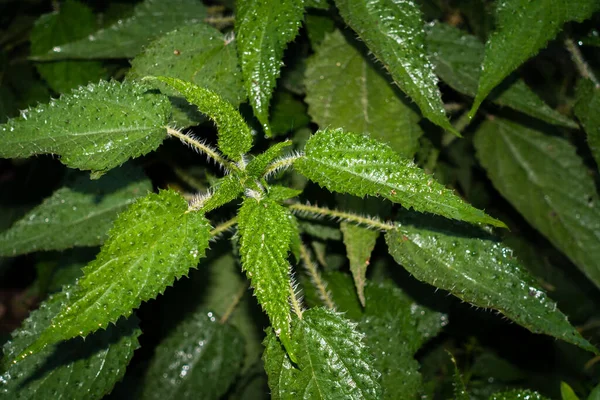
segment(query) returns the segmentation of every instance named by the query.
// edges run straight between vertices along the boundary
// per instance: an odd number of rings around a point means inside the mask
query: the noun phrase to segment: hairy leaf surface
[[[413,156],[419,145],[418,140],[422,133],[418,123],[421,117],[399,98],[399,94],[383,75],[357,49],[348,42],[341,32],[337,30],[326,36],[314,55],[308,61],[306,73],[306,101],[309,105],[309,113],[315,122],[322,128],[339,127],[352,132],[367,133],[372,137],[388,143],[397,153],[409,158]]]
[[[193,0],[145,0],[134,7],[133,15],[95,32],[82,39],[59,46],[56,46],[44,56],[37,57],[38,60],[81,59],[133,58],[153,39],[184,25],[194,24],[203,21],[206,16],[206,9],[201,1]]]
[[[251,177],[257,178],[261,178],[264,174],[269,164],[275,160],[281,153],[283,149],[292,145],[292,141],[286,141],[277,143],[268,148],[267,150],[253,158],[248,164],[246,169],[248,173]]]
[[[344,318],[341,314],[322,308],[313,308],[303,313],[303,318],[294,320],[293,334],[295,351],[298,355],[297,368],[292,365],[272,331],[268,331],[265,341],[266,350],[263,358],[269,379],[269,385],[273,399],[330,399],[334,398],[355,399],[381,399],[381,388],[378,381],[380,374],[373,366],[373,362],[362,340],[362,336],[355,328],[355,324]]]
[[[110,172],[98,180],[91,180],[86,176],[80,177],[55,192],[41,204],[33,209],[6,231],[0,234],[0,256],[13,256],[39,250],[61,250],[77,246],[95,246],[103,243],[116,216],[137,198],[145,195],[153,189],[150,180],[146,178],[141,170],[128,167],[121,167]]]
[[[592,81],[583,79],[579,83],[577,89],[577,102],[574,110],[577,117],[581,122],[587,134],[587,138],[588,144],[596,161],[598,167],[600,168],[600,115],[597,110],[600,110],[600,88],[596,87]]]
[[[244,192],[244,187],[240,181],[239,177],[234,174],[230,174],[218,181],[211,189],[211,196],[202,204],[202,209],[205,213],[213,210],[238,198]]]
[[[375,246],[377,238],[379,237],[379,232],[346,222],[341,222],[340,227],[343,234],[343,239],[350,264],[350,268],[355,284],[358,296],[362,305],[365,306],[365,301],[364,288],[366,280],[366,273],[370,260],[371,254]]]
[[[242,71],[245,83],[246,91],[255,114],[267,135],[271,135],[269,123],[269,106],[276,80],[279,76],[284,52],[288,42],[292,41],[296,36],[302,20],[304,11],[303,0],[280,0],[275,2],[267,0],[237,0],[236,5],[236,20],[235,29]]]
[[[393,202],[402,204],[406,208],[412,208],[421,212],[428,212],[459,220],[475,223],[484,223],[496,226],[505,226],[502,222],[490,217],[462,200],[451,191],[445,188],[411,161],[400,156],[387,145],[366,136],[336,129],[319,131],[308,140],[305,149],[306,156],[295,163],[297,169],[309,179],[333,191],[352,194],[361,197],[368,196],[381,196]]]
[[[546,334],[574,344],[593,352],[598,351],[579,334],[544,291],[540,290],[534,280],[512,255],[512,251],[484,232],[455,222],[430,219],[427,223],[422,216],[402,220],[399,228],[386,232],[386,239],[390,252],[394,259],[412,274],[415,278],[448,291],[465,301],[480,307],[494,309],[533,332]]]
[[[13,400],[17,399],[42,400],[61,397],[70,399],[93,400],[103,398],[124,375],[126,367],[133,356],[134,350],[139,347],[137,338],[141,334],[137,319],[133,316],[127,319],[122,318],[115,324],[84,338],[76,338],[62,344],[49,346],[42,351],[8,367],[0,378],[0,399]],[[14,332],[11,340],[3,348],[5,360],[11,360],[38,339],[43,332],[51,326],[51,321],[69,301],[69,297],[73,294],[73,287],[66,287],[62,292],[53,296],[43,303],[38,310],[33,311],[22,327]]]
[[[242,362],[244,358],[244,341],[239,331],[230,325],[220,323],[215,313],[201,308],[177,326],[158,346],[148,369],[143,387],[142,399],[154,399],[158,400],[173,399],[218,399],[226,393],[240,371]]]
[[[487,40],[478,90],[473,107],[470,114],[474,115],[480,104],[499,83],[526,60],[539,52],[552,39],[559,33],[565,23],[571,21],[581,22],[589,17],[596,11],[600,9],[600,3],[596,0],[503,0],[497,3],[496,10],[497,27]]]
[[[430,58],[434,65],[436,74],[446,83],[459,92],[475,98],[485,49],[484,44],[480,42],[478,38],[450,25],[442,23],[433,23],[427,26],[427,46]],[[520,78],[506,88],[500,88],[489,96],[489,100],[499,105],[506,106],[550,123],[571,128],[578,127],[573,121],[546,105]]]
[[[504,119],[494,118],[483,123],[476,134],[475,143],[478,157],[495,187],[525,218],[534,227],[542,233],[574,262],[596,285],[600,287],[600,199],[596,191],[594,183],[572,145],[564,139],[548,136],[537,131]]]
[[[210,237],[210,226],[204,215],[198,212],[188,212],[188,204],[177,192],[163,191],[158,194],[151,194],[137,201],[118,217],[109,233],[109,237],[96,259],[84,268],[84,275],[78,282],[74,292],[51,324],[29,348],[27,352],[36,352],[49,344],[79,336],[84,336],[117,321],[120,316],[127,316],[144,301],[152,299],[162,292],[178,278],[187,274],[190,268],[195,268],[207,248]]]
[[[396,84],[412,99],[416,102],[424,116],[436,124],[449,131],[457,133],[450,123],[445,113],[433,66],[427,58],[425,50],[425,40],[424,25],[419,5],[411,0],[404,1],[386,0],[334,0],[346,23],[356,31],[360,37],[389,72]]]
[[[134,82],[102,82],[79,88],[47,104],[43,104],[23,112],[21,117],[12,119],[0,126],[0,157],[6,158],[27,157],[38,154],[49,153],[59,155],[62,163],[70,167],[93,171],[98,175],[120,165],[130,158],[137,157],[156,149],[166,137],[165,125],[170,115],[170,104],[165,96],[147,92],[148,87]]]

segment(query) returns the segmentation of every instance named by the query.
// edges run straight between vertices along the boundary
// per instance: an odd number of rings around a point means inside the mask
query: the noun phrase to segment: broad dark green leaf
[[[592,81],[586,79],[582,79],[577,86],[577,102],[574,109],[576,116],[581,122],[587,134],[588,144],[596,161],[598,167],[600,168],[600,115],[597,110],[600,110],[600,88],[594,85]]]
[[[381,196],[393,202],[402,204],[406,208],[413,208],[418,211],[432,213],[455,219],[476,223],[484,223],[500,227],[505,226],[502,222],[488,216],[483,212],[466,203],[451,191],[445,188],[408,159],[402,158],[388,146],[364,135],[337,130],[320,130],[308,140],[305,149],[305,157],[297,161],[295,165],[298,170],[309,179],[330,190],[342,193],[348,193],[361,197],[368,196]]]
[[[346,222],[341,222],[340,227],[343,234],[343,239],[350,264],[350,270],[352,274],[358,295],[362,305],[365,306],[364,288],[366,281],[366,272],[370,262],[371,254],[375,246],[376,241],[379,236],[379,232]]]
[[[449,121],[445,113],[433,66],[427,58],[425,50],[425,38],[424,25],[418,4],[411,0],[404,1],[384,0],[334,0],[346,23],[356,31],[360,37],[388,71],[397,85],[412,99],[416,102],[424,116],[436,124],[445,129],[458,134]]]
[[[137,319],[133,316],[127,319],[122,318],[115,324],[84,338],[77,338],[61,344],[49,346],[42,351],[20,362],[7,366],[0,379],[0,399],[13,400],[19,399],[40,400],[59,398],[89,400],[101,399],[112,390],[115,383],[122,379],[126,367],[133,356],[134,350],[139,347],[137,338],[141,334]],[[51,326],[51,321],[69,301],[69,296],[73,294],[73,288],[67,287],[60,293],[53,296],[43,303],[38,310],[32,312],[21,328],[15,331],[11,340],[4,347],[4,360],[11,360],[38,339],[43,332]]]
[[[96,18],[90,8],[74,0],[69,0],[60,4],[59,11],[41,16],[37,21],[30,35],[32,56],[41,56],[55,47],[74,40],[80,39],[95,31],[97,27]],[[60,93],[67,92],[77,87],[91,82],[95,83],[106,76],[106,71],[100,62],[94,61],[61,61],[53,62],[36,63],[36,69],[54,91]]]
[[[548,400],[548,398],[536,392],[526,389],[515,389],[509,391],[501,392],[492,394],[489,398],[489,400]]]
[[[308,38],[313,49],[316,49],[322,42],[325,38],[326,34],[331,33],[335,31],[335,23],[331,16],[320,13],[311,14],[310,12],[305,15],[305,22],[304,24]]]
[[[146,178],[141,170],[128,167],[121,167],[110,172],[98,180],[91,180],[86,176],[82,176],[56,191],[40,205],[34,208],[9,229],[0,234],[0,256],[13,256],[39,250],[61,250],[78,246],[94,246],[102,244],[115,218],[138,197],[144,196],[153,189],[150,180]]]
[[[255,114],[267,135],[271,136],[271,130],[269,124],[269,106],[275,84],[280,72],[284,51],[288,43],[296,37],[302,20],[304,11],[303,0],[280,0],[275,2],[268,0],[237,0],[236,5],[236,18],[235,29],[242,71],[245,83],[246,91]]]
[[[206,16],[206,9],[201,1],[193,0],[144,0],[135,7],[133,15],[128,18],[119,20],[112,25],[93,33],[82,39],[55,47],[44,56],[36,57],[37,60],[81,59],[134,58],[142,49],[146,45],[153,39],[182,26],[193,24],[203,21]]]
[[[428,222],[422,215],[403,218],[398,228],[385,234],[390,253],[398,263],[416,278],[437,287],[448,291],[463,300],[480,307],[494,309],[533,332],[546,334],[579,346],[594,353],[598,351],[579,334],[544,291],[540,290],[534,280],[513,256],[511,250],[483,231],[460,223],[430,218]]]
[[[600,398],[600,385],[597,385],[592,391],[588,397],[587,400],[599,400]]]
[[[303,313],[302,319],[295,319],[293,330],[293,345],[298,356],[297,367],[292,365],[274,334],[269,329],[265,343],[266,350],[263,358],[269,379],[272,399],[331,399],[335,398],[354,399],[380,399],[382,389],[378,382],[380,374],[373,366],[373,362],[366,347],[362,342],[362,336],[355,328],[355,324],[344,318],[341,314],[322,308],[313,308]]]
[[[292,145],[292,142],[288,140],[288,141],[281,142],[273,145],[267,149],[267,150],[253,158],[248,164],[246,169],[249,175],[254,178],[261,178],[264,174],[269,164],[275,160],[281,153],[283,149]]]
[[[23,357],[40,350],[46,345],[79,336],[84,336],[117,321],[122,316],[127,316],[144,301],[152,299],[162,292],[178,278],[187,274],[190,268],[195,268],[207,248],[210,237],[210,225],[202,213],[188,211],[188,204],[177,192],[163,191],[158,194],[151,194],[137,201],[118,217],[109,233],[109,237],[96,259],[84,268],[84,276],[78,282],[73,293],[58,315],[52,319],[52,323],[27,350]]]
[[[205,213],[213,210],[238,198],[244,192],[244,187],[240,181],[240,178],[234,174],[230,174],[218,181],[218,183],[211,187],[210,197],[207,197],[205,201],[202,204],[202,209]]]
[[[458,92],[475,97],[477,89],[485,48],[478,38],[450,25],[442,23],[433,23],[427,26],[427,47],[430,59],[435,66],[435,72],[442,80]],[[577,125],[573,121],[548,106],[527,86],[523,80],[519,79],[505,88],[500,88],[489,96],[489,100],[499,105],[506,106],[550,123],[576,129]]]
[[[328,225],[315,221],[307,221],[301,220],[299,226],[303,233],[316,238],[323,240],[342,240],[342,233],[336,226],[332,226]]]
[[[299,128],[306,126],[310,123],[310,119],[307,113],[307,107],[304,102],[296,98],[290,93],[286,91],[277,91],[273,97],[273,103],[271,108],[270,125],[273,136],[277,136],[284,135]]]
[[[497,28],[488,38],[485,48],[485,56],[482,64],[478,90],[470,115],[473,116],[482,102],[497,85],[513,71],[528,59],[536,54],[552,39],[559,33],[565,23],[571,21],[580,22],[588,18],[596,11],[600,9],[600,3],[596,0],[502,0],[496,3],[496,12]]]
[[[143,386],[142,399],[154,399],[158,400],[175,399],[219,399],[229,388],[240,371],[242,362],[244,358],[244,341],[239,331],[230,325],[220,323],[217,316],[213,312],[201,309],[191,315],[174,329],[158,346],[148,369]]]
[[[549,136],[537,131],[504,119],[494,118],[486,121],[481,125],[475,137],[475,145],[478,157],[495,187],[525,218],[529,223],[545,235],[552,243],[569,257],[596,285],[600,287],[600,199],[596,191],[593,180],[572,145],[564,139]]]
[[[191,103],[197,106],[200,111],[208,116],[216,125],[218,129],[218,147],[224,154],[237,161],[242,160],[242,155],[249,151],[252,145],[252,132],[236,108],[224,99],[217,93],[210,90],[179,79],[166,77],[151,78],[160,81],[166,84],[181,94]]]
[[[421,117],[404,102],[386,77],[352,45],[348,42],[341,32],[336,30],[333,34],[328,34],[313,56],[309,59],[306,72],[306,101],[309,105],[309,112],[314,121],[321,127],[339,127],[352,132],[367,133],[372,137],[388,143],[393,150],[405,157],[411,158],[418,148],[422,131],[418,124]]]
[[[21,117],[12,119],[0,126],[0,157],[6,158],[27,157],[38,154],[49,153],[59,155],[62,163],[72,168],[90,170],[99,175],[123,163],[130,158],[137,157],[156,149],[166,137],[165,125],[169,118],[171,106],[165,96],[147,92],[149,86],[131,82],[120,83],[102,81],[75,90],[47,104],[43,104],[23,112]]]
[[[251,282],[258,301],[267,314],[276,333],[293,357],[290,339],[290,326],[291,318],[289,301],[290,289],[289,264],[287,260],[293,235],[292,217],[289,211],[271,199],[255,199],[250,197],[245,199],[238,215],[238,226],[240,237],[240,251],[243,268]]]

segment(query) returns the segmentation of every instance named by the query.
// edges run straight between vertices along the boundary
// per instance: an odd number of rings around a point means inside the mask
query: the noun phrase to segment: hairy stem
[[[231,303],[219,321],[219,323],[223,324],[226,323],[229,318],[233,313],[244,295],[248,286],[248,282],[244,282],[246,283],[243,283],[238,291],[235,295]]]
[[[234,170],[239,171],[239,168],[233,163],[224,158],[220,153],[210,147],[191,137],[182,133],[175,129],[168,127],[166,127],[168,135],[175,137],[179,139],[184,143],[192,147],[201,153],[206,154],[210,158],[227,170]]]
[[[330,294],[327,290],[325,282],[323,281],[315,263],[312,261],[308,250],[304,244],[301,244],[300,249],[300,255],[303,263],[311,278],[311,280],[317,289],[320,298],[326,306],[330,309],[335,309],[335,305],[332,299]]]
[[[282,169],[284,169],[292,165],[296,161],[305,155],[301,153],[296,153],[276,160],[268,166],[264,174],[265,178],[273,174]]]
[[[314,206],[306,204],[295,203],[288,206],[288,208],[294,211],[309,213],[318,216],[324,216],[336,219],[340,219],[345,221],[352,222],[374,229],[385,231],[391,230],[396,228],[396,226],[388,222],[383,222],[376,218],[372,217],[366,217],[347,212],[344,212],[323,207]]]
[[[596,77],[584,58],[579,48],[571,38],[567,38],[565,41],[565,45],[570,54],[572,59],[576,66],[581,76],[588,79],[592,81],[597,88],[600,87],[600,81]]]
[[[208,24],[214,25],[218,27],[223,27],[231,25],[235,22],[235,17],[233,16],[212,16],[204,19],[204,22]]]
[[[292,308],[294,312],[298,317],[300,319],[302,319],[303,314],[301,304],[300,306],[300,301],[296,295],[292,282],[290,282],[289,289],[290,297]]]
[[[235,217],[218,225],[210,232],[211,237],[216,237],[225,232],[233,226],[237,224],[237,217]]]

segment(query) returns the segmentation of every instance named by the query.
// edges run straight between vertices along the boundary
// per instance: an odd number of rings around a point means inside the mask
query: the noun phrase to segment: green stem
[[[304,157],[304,154],[300,153],[296,153],[276,160],[267,167],[265,172],[262,176],[266,178],[280,170],[286,168],[290,166],[299,159]]]
[[[211,237],[216,237],[225,232],[233,226],[237,224],[237,217],[235,217],[218,225],[210,232]]]
[[[175,137],[181,140],[181,141],[197,150],[201,153],[205,154],[216,162],[224,168],[228,170],[234,170],[239,171],[239,167],[233,163],[224,158],[220,153],[208,146],[204,144],[192,137],[184,134],[175,129],[168,127],[166,127],[168,135]]]
[[[220,325],[226,323],[235,310],[237,306],[243,297],[246,291],[248,285],[246,281],[245,283],[243,283],[238,291],[235,295],[231,303],[219,321]]]
[[[227,26],[232,24],[236,21],[234,16],[223,16],[219,17],[215,16],[216,17],[208,17],[204,19],[205,23],[221,27]]]
[[[326,306],[330,309],[335,309],[335,305],[333,301],[329,292],[327,291],[326,286],[315,264],[311,259],[308,250],[304,244],[301,244],[300,249],[300,255],[305,267],[309,274],[313,283],[317,289],[319,293],[320,298]]]
[[[383,222],[376,218],[370,217],[365,217],[351,213],[316,206],[300,204],[301,203],[295,203],[288,206],[289,209],[300,212],[304,212],[319,216],[325,216],[333,218],[356,223],[367,227],[384,231],[395,229],[396,226],[387,222]]]
[[[297,318],[302,319],[303,314],[301,304],[300,306],[300,301],[296,295],[292,282],[290,280],[289,290],[292,307],[294,311],[294,313],[299,317]]]
[[[576,66],[581,76],[592,81],[597,88],[600,88],[600,83],[594,74],[592,70],[584,58],[579,48],[571,38],[567,38],[565,41],[565,45],[567,49],[571,55],[572,59]]]

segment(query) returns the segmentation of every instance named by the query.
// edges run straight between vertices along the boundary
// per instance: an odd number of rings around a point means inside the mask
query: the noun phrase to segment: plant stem
[[[240,301],[243,297],[246,291],[248,285],[246,281],[245,283],[243,283],[238,291],[234,297],[232,302],[227,309],[219,321],[220,325],[226,323],[230,316],[232,315]]]
[[[236,21],[234,16],[212,16],[204,19],[205,23],[221,27],[227,26],[232,24]]]
[[[302,308],[300,305],[300,301],[297,297],[292,283],[290,280],[289,290],[292,307],[294,311],[294,313],[299,317],[297,318],[302,319],[303,311],[302,313]]]
[[[327,208],[305,204],[295,203],[288,206],[290,210],[309,213],[320,216],[327,216],[335,219],[339,219],[355,223],[366,226],[370,228],[386,231],[397,228],[394,224],[380,221],[379,219],[371,217],[365,217],[351,213],[334,210]]]
[[[597,88],[600,88],[600,83],[594,74],[592,70],[584,58],[579,48],[571,38],[567,38],[565,41],[565,45],[567,49],[571,55],[572,59],[576,66],[581,76],[592,81]]]
[[[210,233],[211,237],[215,237],[221,234],[229,229],[233,226],[237,224],[237,217],[234,217],[216,226]]]
[[[300,247],[300,253],[302,261],[310,276],[313,283],[317,289],[319,293],[320,298],[326,306],[330,309],[335,309],[335,305],[333,301],[329,292],[327,291],[325,282],[323,281],[321,276],[314,262],[311,260],[310,255],[306,246],[302,243]]]
[[[290,166],[297,160],[305,156],[303,153],[296,153],[279,159],[270,164],[263,175],[265,178],[278,171],[278,170],[286,168]]]
[[[234,170],[239,171],[239,168],[234,164],[227,160],[219,153],[215,150],[190,136],[182,133],[175,129],[168,127],[166,127],[168,135],[178,138],[184,143],[192,147],[201,153],[205,154],[223,167],[227,170]]]

